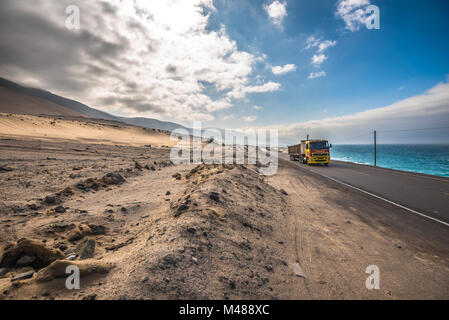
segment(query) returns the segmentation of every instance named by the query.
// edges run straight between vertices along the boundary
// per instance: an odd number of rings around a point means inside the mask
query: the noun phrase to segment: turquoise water
[[[422,173],[440,176],[449,177],[449,145],[377,145],[377,166],[405,171]],[[372,143],[371,145],[333,145],[331,152],[331,159],[373,165],[374,163],[374,151]]]

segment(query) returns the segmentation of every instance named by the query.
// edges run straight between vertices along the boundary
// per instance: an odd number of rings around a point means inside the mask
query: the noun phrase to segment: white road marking
[[[308,170],[298,165],[297,167],[305,171],[313,173],[336,182],[364,193],[376,198],[384,201],[391,204],[408,211],[415,214],[434,221],[449,227],[449,223],[440,220],[419,212],[412,209],[399,204],[392,201],[384,198],[372,193],[356,187],[338,180],[322,174],[312,170]]]

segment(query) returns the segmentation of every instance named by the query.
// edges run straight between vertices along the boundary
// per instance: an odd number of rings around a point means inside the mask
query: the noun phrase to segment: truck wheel
[[[323,164],[326,166],[328,166],[328,163]]]

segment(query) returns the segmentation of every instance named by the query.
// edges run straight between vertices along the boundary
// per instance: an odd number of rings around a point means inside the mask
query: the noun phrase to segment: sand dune
[[[44,116],[22,115],[0,113],[0,136],[6,137],[13,137],[34,139],[50,141],[72,141],[87,142],[97,144],[140,146],[148,145],[155,146],[171,146],[177,141],[170,141],[170,136],[168,132],[155,129],[151,129],[128,125],[115,122],[100,120],[81,118],[71,118]]]

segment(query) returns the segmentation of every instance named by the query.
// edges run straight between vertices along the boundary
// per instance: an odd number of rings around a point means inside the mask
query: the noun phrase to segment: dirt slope
[[[33,115],[38,115],[42,114],[49,115],[56,115],[80,117],[86,117],[85,115],[70,109],[40,98],[20,93],[4,87],[0,87],[0,113],[26,114]]]

